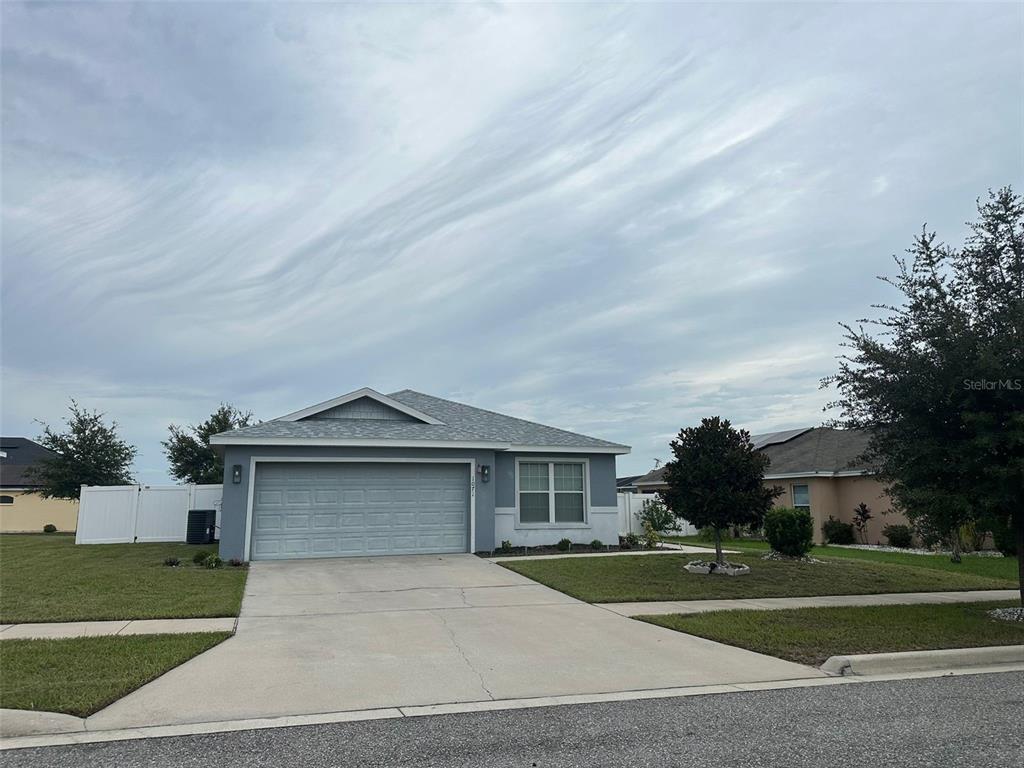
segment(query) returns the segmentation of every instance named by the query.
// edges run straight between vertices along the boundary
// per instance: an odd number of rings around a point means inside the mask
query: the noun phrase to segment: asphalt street
[[[102,767],[232,765],[275,768],[307,768],[313,766],[549,767],[640,766],[787,766],[833,766],[843,768],[858,766],[1020,766],[1024,760],[1024,673],[1003,673],[679,698],[409,718],[11,751],[0,754],[0,764],[14,768],[33,766]]]

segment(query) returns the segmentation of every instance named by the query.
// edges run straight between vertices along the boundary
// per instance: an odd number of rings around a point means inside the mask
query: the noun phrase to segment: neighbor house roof
[[[401,444],[425,447],[460,447],[505,450],[542,448],[548,450],[568,452],[575,450],[620,454],[629,453],[628,446],[509,416],[406,389],[385,396],[367,388],[273,420],[216,435],[211,438],[212,445],[281,445],[296,444],[384,446]],[[403,419],[354,418],[337,417],[339,405],[355,404],[365,398],[403,413]]]
[[[632,476],[620,477],[616,479],[616,488],[624,488],[633,487],[634,483],[637,479],[641,477],[640,475],[634,475]]]
[[[817,475],[869,474],[874,470],[859,458],[867,448],[869,438],[866,432],[855,430],[842,430],[821,427],[817,428],[805,428],[751,436],[753,446],[769,457],[771,462],[765,476],[767,480],[785,477]],[[637,479],[634,484],[639,487],[664,485],[665,467],[660,467]]]
[[[867,449],[870,437],[868,433],[860,430],[843,430],[824,427],[819,427],[806,430],[796,437],[787,441],[765,447],[763,451],[772,460],[766,473],[766,479],[792,476],[815,475],[851,475],[872,473],[875,469],[861,459]]]
[[[29,468],[43,460],[55,457],[56,453],[29,439],[20,437],[0,437],[0,487],[11,488],[30,488],[38,486],[38,481],[30,477],[27,472]]]

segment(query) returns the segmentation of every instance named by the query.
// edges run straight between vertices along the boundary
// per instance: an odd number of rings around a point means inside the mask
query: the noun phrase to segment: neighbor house
[[[753,446],[768,456],[771,462],[765,476],[765,485],[781,487],[783,492],[775,501],[775,506],[808,509],[814,520],[815,543],[823,543],[822,525],[830,516],[844,522],[852,522],[855,509],[863,502],[869,507],[873,516],[865,528],[865,537],[868,543],[886,543],[881,531],[887,524],[908,523],[902,514],[893,512],[891,501],[871,466],[860,460],[868,445],[868,434],[857,430],[843,430],[822,427],[798,429],[752,436]],[[634,481],[639,493],[654,493],[666,488],[663,466]]]
[[[53,498],[44,498],[35,492],[39,487],[38,481],[31,476],[30,469],[41,461],[56,456],[54,452],[31,440],[20,437],[0,437],[0,532],[41,532],[46,524],[52,524],[60,531],[72,532],[76,530],[78,512],[78,502]]]
[[[566,537],[574,542],[617,542],[619,530],[616,491],[615,457],[629,452],[629,447],[405,389],[386,396],[369,389],[362,389],[267,422],[215,435],[210,442],[224,456],[225,470],[221,515],[220,556],[245,560],[490,551],[506,540],[514,545],[550,545]]]

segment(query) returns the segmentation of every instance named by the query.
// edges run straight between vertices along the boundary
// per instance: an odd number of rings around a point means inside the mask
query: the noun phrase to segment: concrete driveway
[[[252,564],[236,635],[89,718],[89,730],[162,724],[203,722],[403,706],[819,677],[817,670],[648,625],[578,601],[473,555],[447,555],[290,561]]]

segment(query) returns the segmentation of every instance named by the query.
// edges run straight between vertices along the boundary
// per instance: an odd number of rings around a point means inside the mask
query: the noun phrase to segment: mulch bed
[[[508,550],[479,551],[474,554],[484,558],[501,557],[533,556],[542,555],[571,555],[576,554],[583,555],[599,553],[626,551],[626,549],[617,545],[610,545],[597,550],[586,544],[573,544],[569,551],[563,551],[552,545],[529,547],[514,547]]]

